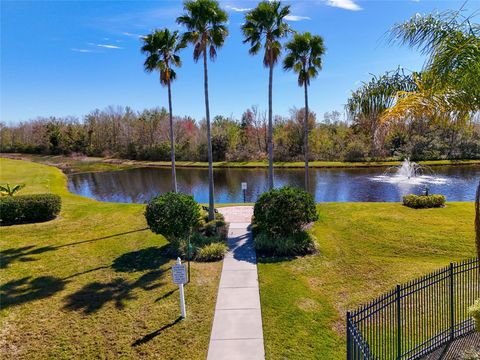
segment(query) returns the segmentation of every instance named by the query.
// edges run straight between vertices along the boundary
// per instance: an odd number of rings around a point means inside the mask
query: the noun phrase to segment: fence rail
[[[427,275],[404,284],[400,285],[369,303],[359,307],[356,311],[347,312],[347,360],[409,360],[418,359],[426,355],[457,338],[474,331],[474,323],[468,314],[468,309],[480,295],[480,259],[471,259],[457,263],[452,263],[448,266]]]

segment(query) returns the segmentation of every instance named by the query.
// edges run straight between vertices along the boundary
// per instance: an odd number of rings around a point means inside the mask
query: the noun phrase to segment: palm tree
[[[269,163],[268,178],[269,189],[273,189],[273,130],[272,107],[272,91],[273,69],[280,56],[282,46],[280,42],[281,38],[286,37],[291,30],[284,18],[290,13],[290,6],[286,6],[282,7],[280,1],[261,1],[257,7],[248,12],[245,16],[245,22],[242,26],[242,30],[245,37],[244,43],[250,43],[249,53],[253,55],[257,54],[262,46],[262,41],[264,41],[263,46],[265,50],[263,61],[264,66],[269,69],[269,84],[268,93],[269,99],[268,122],[268,134],[267,138]]]
[[[216,57],[218,48],[222,47],[228,34],[228,30],[225,24],[228,19],[227,13],[221,9],[218,2],[214,0],[193,0],[184,2],[184,8],[185,14],[177,18],[177,23],[185,26],[187,30],[183,36],[183,40],[192,44],[194,48],[193,55],[195,63],[203,56],[205,107],[206,111],[207,131],[209,174],[209,213],[208,217],[210,221],[214,219],[214,194],[213,165],[211,135],[210,113],[208,91],[208,78],[207,55],[213,61]]]
[[[463,16],[461,11],[449,11],[444,13],[425,15],[416,15],[406,22],[395,25],[391,32],[391,40],[420,50],[427,58],[417,91],[404,92],[398,93],[398,100],[394,106],[386,112],[385,117],[393,119],[403,119],[409,117],[417,117],[426,113],[436,118],[448,120],[464,120],[469,119],[472,113],[480,110],[480,53],[480,26],[471,20],[474,15],[467,17]]]
[[[162,30],[157,30],[143,38],[143,44],[141,51],[147,55],[144,66],[145,71],[150,72],[158,70],[160,74],[160,83],[168,88],[169,120],[170,143],[171,151],[172,183],[172,191],[177,192],[177,187],[175,161],[175,146],[173,128],[173,118],[171,92],[171,82],[176,79],[176,73],[171,66],[181,67],[181,61],[178,52],[186,46],[181,40],[178,31],[171,32],[166,28]]]
[[[283,65],[284,70],[294,70],[298,75],[298,85],[304,87],[305,108],[304,125],[304,147],[305,169],[305,188],[308,192],[309,186],[308,140],[308,132],[309,128],[308,121],[309,116],[308,101],[308,87],[310,84],[310,79],[315,78],[322,67],[322,57],[325,53],[325,49],[322,36],[312,35],[308,32],[301,34],[295,34],[293,39],[286,44],[287,52]]]
[[[25,187],[25,184],[10,185],[8,183],[4,185],[0,185],[0,192],[1,196],[13,196],[18,192]]]

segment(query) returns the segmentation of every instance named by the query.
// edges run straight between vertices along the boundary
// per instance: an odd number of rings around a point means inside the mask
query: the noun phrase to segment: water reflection
[[[310,169],[310,191],[317,202],[373,202],[380,201],[395,202],[400,200],[402,196],[408,193],[422,193],[426,182],[416,182],[406,183],[391,181],[379,181],[385,170],[377,167],[376,169]],[[169,168],[141,168],[123,171],[75,174],[69,176],[69,190],[75,193],[103,201],[115,202],[144,203],[154,196],[169,190],[171,185],[171,174]],[[214,169],[215,189],[215,201],[220,203],[235,202],[243,202],[243,194],[241,190],[241,182],[248,182],[246,198],[247,202],[254,202],[267,188],[267,169],[232,169]],[[446,181],[433,181],[428,184],[431,193],[442,193],[451,201],[473,201],[476,183],[480,177],[480,166],[451,166],[447,167],[435,167],[436,176]],[[177,168],[178,191],[194,195],[198,202],[208,203],[208,169],[186,168]],[[287,185],[304,187],[303,169],[275,169],[275,187]]]

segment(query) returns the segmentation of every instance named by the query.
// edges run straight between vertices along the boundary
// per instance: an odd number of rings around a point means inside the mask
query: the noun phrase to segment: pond
[[[427,185],[431,193],[445,194],[447,201],[474,201],[476,186],[480,178],[480,165],[465,166],[447,166],[433,167],[428,176],[419,176],[408,179],[397,176],[395,172],[384,168],[326,169],[310,169],[310,180],[311,192],[317,202],[394,202],[401,201],[402,196],[409,193],[421,194]],[[106,202],[144,203],[154,196],[170,190],[171,182],[171,172],[169,168],[138,168],[120,171],[73,174],[69,176],[69,190],[74,193]],[[215,201],[219,203],[235,203],[244,202],[241,182],[247,182],[246,202],[254,202],[267,188],[267,169],[218,168],[214,169]],[[179,191],[193,195],[198,202],[208,203],[208,170],[204,168],[177,168],[177,178]],[[303,187],[304,181],[304,169],[275,169],[275,188],[287,185]]]

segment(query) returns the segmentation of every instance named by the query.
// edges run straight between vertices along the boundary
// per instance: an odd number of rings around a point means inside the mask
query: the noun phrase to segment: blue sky
[[[1,101],[0,122],[14,123],[38,116],[82,116],[94,109],[115,105],[129,106],[136,110],[167,105],[166,90],[159,85],[157,74],[148,74],[143,71],[144,56],[139,51],[141,44],[139,37],[156,28],[180,29],[174,20],[182,11],[182,1],[7,1],[1,0]],[[409,70],[420,70],[425,59],[416,51],[386,43],[385,34],[394,23],[406,20],[416,13],[427,13],[460,8],[464,1],[419,1],[301,0],[284,2],[292,5],[291,26],[299,31],[308,31],[323,36],[327,51],[322,72],[310,87],[310,107],[322,118],[324,112],[335,110],[341,111],[351,91],[375,74],[394,69],[399,65]],[[230,35],[215,62],[209,64],[211,113],[239,117],[246,108],[256,104],[262,111],[267,109],[268,72],[262,65],[261,56],[248,56],[248,46],[243,44],[240,28],[244,15],[244,10],[255,6],[255,1],[221,1],[221,5],[228,11]],[[182,52],[183,66],[177,71],[178,80],[173,86],[173,105],[175,115],[189,115],[199,120],[204,116],[203,77],[201,64],[195,64],[192,59],[192,48],[187,48]],[[278,66],[274,73],[274,114],[287,115],[291,107],[303,107],[303,94],[293,73],[286,73]],[[470,0],[466,6],[468,14],[480,7],[480,2]]]

